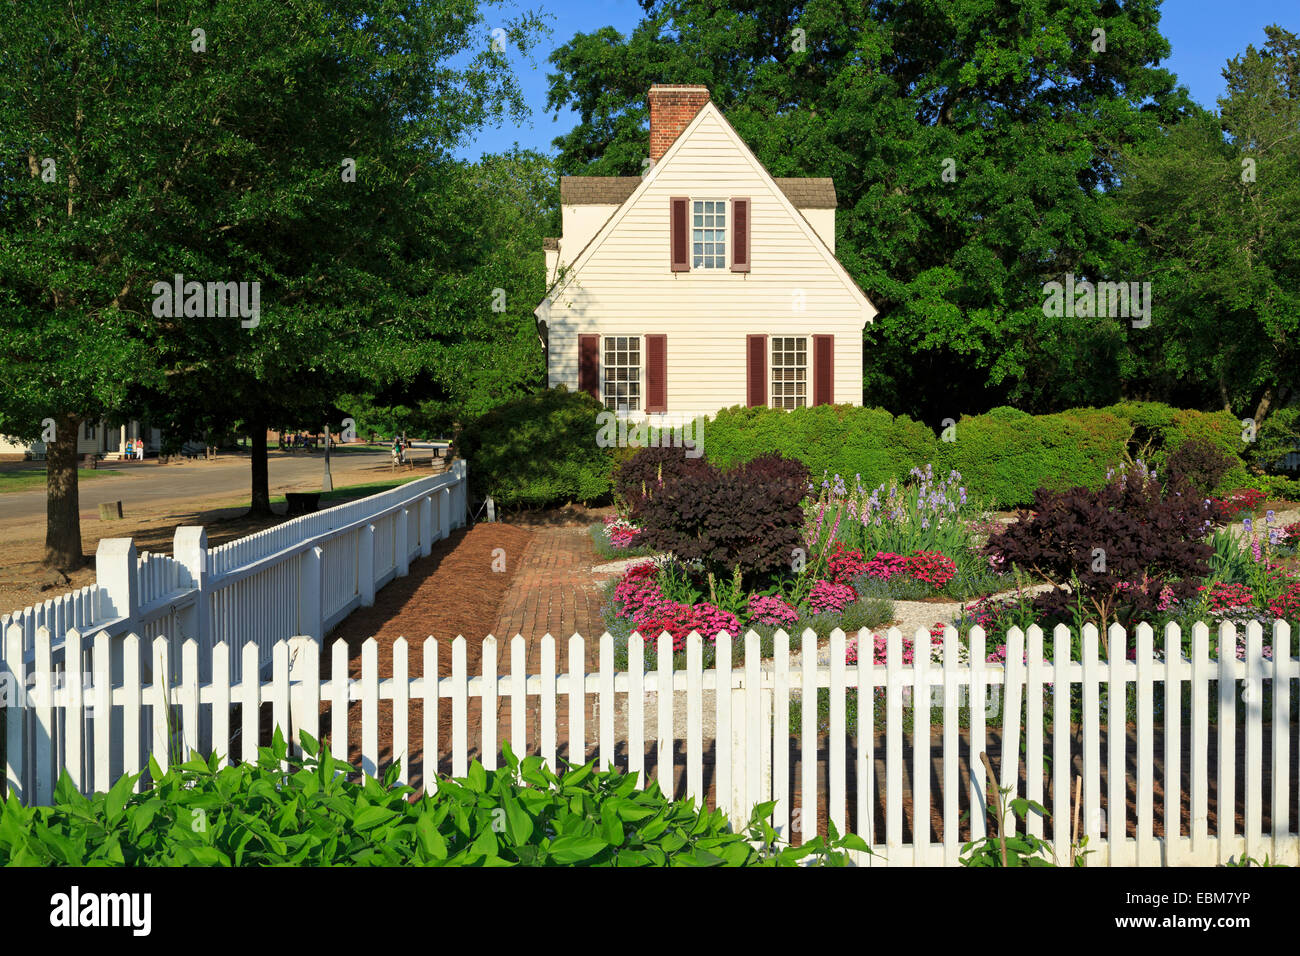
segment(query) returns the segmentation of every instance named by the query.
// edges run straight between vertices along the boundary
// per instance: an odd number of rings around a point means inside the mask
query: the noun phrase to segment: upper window
[[[807,404],[807,339],[803,337],[782,337],[772,336],[771,340],[771,407],[785,409],[804,408]]]
[[[84,439],[88,440],[96,438],[96,424],[91,420],[87,420],[84,424]]]
[[[695,200],[693,204],[692,255],[692,268],[717,269],[726,269],[726,210],[727,204],[725,200]]]
[[[608,336],[604,338],[603,387],[603,398],[606,409],[617,411],[639,411],[641,407],[641,349],[639,336]]]

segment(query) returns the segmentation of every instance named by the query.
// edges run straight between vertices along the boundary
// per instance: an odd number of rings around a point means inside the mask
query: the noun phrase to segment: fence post
[[[456,462],[457,473],[456,502],[454,511],[453,526],[458,528],[465,526],[468,507],[468,496],[467,463],[463,458]]]
[[[406,576],[409,572],[408,530],[409,526],[409,509],[403,508],[397,512],[395,519],[394,537],[395,541],[396,576]]]
[[[439,491],[438,504],[439,514],[438,518],[439,538],[445,538],[449,536],[451,528],[450,522],[451,510],[450,499],[452,490],[448,487],[444,487]]]
[[[322,596],[323,574],[323,550],[318,546],[305,550],[300,559],[299,614],[299,630],[300,634],[312,637],[319,643],[323,638],[323,617]]]
[[[375,545],[376,529],[374,524],[368,524],[360,529],[358,545],[359,577],[359,589],[361,597],[361,605],[365,607],[373,606],[375,602]]]
[[[176,529],[173,546],[173,558],[189,572],[192,587],[199,591],[194,604],[181,620],[186,638],[194,639],[200,651],[200,680],[206,681],[211,679],[211,620],[208,594],[209,590],[206,529],[200,526],[181,526]]]
[[[420,501],[419,509],[420,521],[420,551],[422,558],[431,555],[433,518],[432,496],[425,496]]]
[[[107,538],[100,540],[96,553],[96,575],[97,583],[109,606],[104,609],[104,617],[127,617],[127,626],[122,629],[123,633],[137,629],[136,616],[139,608],[136,548],[132,538]]]

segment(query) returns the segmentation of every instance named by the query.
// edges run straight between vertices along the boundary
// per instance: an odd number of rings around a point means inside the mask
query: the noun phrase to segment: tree
[[[837,255],[882,312],[867,332],[866,393],[932,422],[1011,401],[1032,410],[1056,410],[1108,389],[1125,334],[1118,324],[1046,318],[1043,284],[1067,273],[1105,272],[1122,244],[1105,193],[1117,185],[1116,151],[1154,135],[1158,123],[1181,115],[1188,103],[1169,72],[1151,66],[1170,52],[1159,30],[1158,0],[1114,4],[1103,0],[1051,0],[1034,4],[1001,0],[944,3],[759,0],[739,7],[716,0],[643,0],[646,17],[627,38],[608,28],[576,36],[553,54],[548,107],[574,106],[583,122],[556,141],[564,174],[639,174],[647,152],[645,94],[652,82],[702,83],[773,176],[831,175],[838,193]]]
[[[1162,322],[1153,326],[1154,363],[1172,375],[1205,382],[1206,400],[1262,424],[1272,410],[1294,394],[1300,357],[1300,79],[1297,70],[1300,42],[1295,34],[1272,25],[1262,51],[1251,46],[1224,69],[1228,95],[1219,100],[1219,112],[1194,115],[1166,129],[1161,137],[1126,152],[1124,185],[1115,195],[1161,301]]]
[[[279,4],[268,0],[213,0],[199,14],[179,3],[77,5],[33,0],[0,20],[0,301],[8,326],[0,373],[7,397],[0,411],[0,432],[33,439],[50,418],[58,431],[49,451],[46,563],[72,568],[83,561],[77,515],[75,432],[83,417],[165,411],[173,429],[219,419],[252,436],[252,510],[269,511],[264,434],[269,423],[324,411],[337,390],[455,360],[464,322],[457,285],[472,268],[473,220],[459,187],[465,176],[449,151],[487,121],[522,115],[522,99],[474,0]],[[187,282],[221,283],[217,293],[188,294],[178,315],[166,288],[178,274]],[[511,42],[527,47],[540,30],[537,16],[500,21]],[[221,310],[225,283],[244,283],[246,306],[258,292],[258,314]]]

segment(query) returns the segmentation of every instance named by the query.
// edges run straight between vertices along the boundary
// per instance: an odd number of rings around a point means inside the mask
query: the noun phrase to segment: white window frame
[[[688,228],[688,261],[690,265],[690,271],[711,274],[729,274],[731,264],[730,245],[732,224],[730,200],[724,198],[704,197],[691,197],[688,213],[690,220]],[[722,230],[709,230],[722,232],[720,240],[722,261],[717,265],[696,264],[695,245],[695,220],[697,203],[715,203],[720,207],[723,218]],[[704,231],[707,227],[700,225],[699,230]]]
[[[616,333],[612,334],[600,333],[600,394],[602,404],[606,410],[622,414],[636,415],[644,412],[646,398],[645,391],[645,349],[644,336],[639,334]],[[607,371],[610,367],[605,358],[607,350],[606,340],[621,338],[636,342],[638,362],[635,366],[638,370],[637,383],[637,407],[620,407],[617,403],[611,408],[606,390]],[[633,365],[619,366],[616,363],[615,368],[622,367],[631,368]],[[614,352],[620,351],[615,347]],[[622,351],[631,351],[630,348]],[[611,384],[617,383],[615,379]]]
[[[768,407],[784,410],[809,407],[812,365],[810,344],[813,336],[805,334],[776,334],[768,336],[767,359]],[[777,341],[793,340],[793,347],[789,349],[782,347],[781,353],[791,352],[797,355],[801,350],[804,357],[803,367],[804,373],[802,383],[781,380],[780,385],[794,384],[803,386],[803,396],[791,396],[795,401],[792,405],[778,404],[776,371],[778,367],[775,360],[777,349]],[[792,368],[799,369],[799,365],[781,365],[781,369]],[[798,345],[799,341],[803,342],[802,348]]]

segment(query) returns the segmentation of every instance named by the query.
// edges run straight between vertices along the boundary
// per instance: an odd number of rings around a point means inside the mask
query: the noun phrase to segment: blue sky
[[[1166,0],[1162,8],[1161,30],[1172,46],[1172,56],[1163,64],[1174,72],[1198,102],[1212,109],[1225,90],[1221,70],[1228,59],[1244,51],[1248,44],[1263,45],[1263,28],[1273,22],[1300,33],[1300,0]],[[457,153],[461,158],[476,159],[480,154],[504,151],[515,144],[552,154],[551,141],[577,123],[577,115],[567,111],[555,119],[545,111],[546,77],[551,68],[547,60],[549,53],[579,32],[588,33],[608,24],[626,35],[642,17],[642,10],[634,0],[541,0],[553,32],[529,58],[518,54],[512,60],[532,115],[525,125],[482,130],[472,143]],[[516,0],[519,8],[538,8],[537,0]]]

